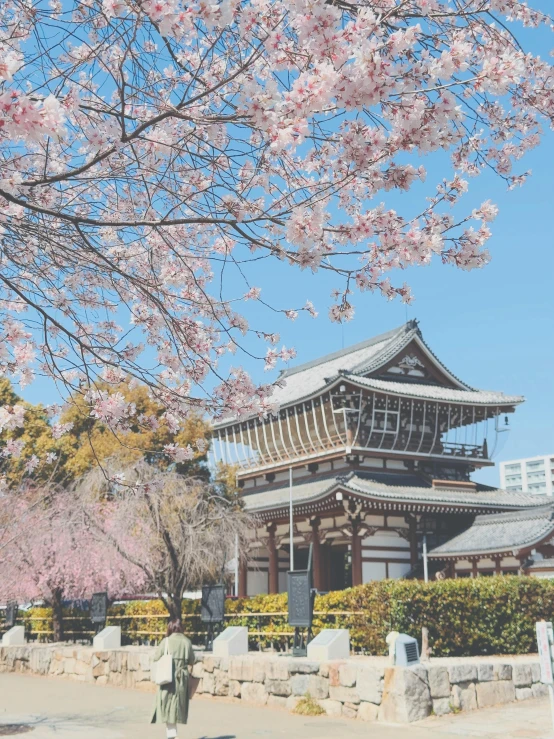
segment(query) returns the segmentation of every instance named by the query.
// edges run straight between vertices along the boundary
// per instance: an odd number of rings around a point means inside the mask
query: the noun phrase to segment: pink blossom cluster
[[[232,357],[245,351],[272,369],[294,356],[293,350],[275,348],[280,339],[271,317],[318,316],[314,305],[285,285],[279,306],[264,302],[277,262],[318,275],[331,270],[337,282],[329,312],[332,322],[354,317],[356,292],[373,291],[388,299],[412,300],[409,284],[394,282],[397,271],[438,261],[467,270],[483,267],[490,258],[486,247],[497,206],[470,202],[469,180],[484,171],[495,171],[509,188],[521,184],[528,173],[519,163],[554,119],[554,77],[551,64],[533,52],[532,38],[549,34],[552,19],[538,0],[464,0],[375,0],[370,3],[314,2],[310,0],[191,0],[89,0],[85,3],[28,6],[10,1],[0,6],[0,244],[3,276],[0,285],[0,371],[27,384],[37,372],[86,393],[93,417],[115,428],[129,426],[137,412],[119,393],[96,390],[98,377],[115,386],[123,377],[147,383],[177,429],[191,410],[217,414],[270,413],[272,384],[257,386]],[[424,157],[450,157],[439,182],[430,182]],[[394,192],[411,192],[401,211],[390,203]],[[48,31],[57,41],[44,49],[43,38]],[[515,40],[521,27],[529,27],[519,46]],[[9,410],[2,410],[2,424],[12,423]],[[190,452],[170,448],[173,459]]]

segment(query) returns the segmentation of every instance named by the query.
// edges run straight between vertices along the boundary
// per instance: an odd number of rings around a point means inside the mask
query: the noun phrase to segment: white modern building
[[[539,456],[517,460],[506,461],[500,463],[500,487],[510,492],[525,492],[539,495],[554,496],[554,454]]]

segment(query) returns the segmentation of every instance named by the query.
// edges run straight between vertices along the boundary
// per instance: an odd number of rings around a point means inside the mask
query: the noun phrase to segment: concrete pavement
[[[486,739],[553,739],[548,700],[532,700],[474,712],[438,718],[432,717],[409,727],[391,726],[338,719],[299,717],[278,709],[250,707],[226,700],[197,697],[192,701],[190,721],[178,739],[275,739],[285,736],[289,739],[336,739],[367,736],[375,739],[423,739],[458,739],[462,737],[477,737]],[[148,724],[154,695],[111,687],[104,688],[88,684],[15,674],[0,674],[0,736],[16,736],[7,729],[8,724],[22,724],[31,731],[21,735],[36,739],[165,739],[164,726]]]

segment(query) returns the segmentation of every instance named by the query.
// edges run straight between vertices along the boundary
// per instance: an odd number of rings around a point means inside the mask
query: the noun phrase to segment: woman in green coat
[[[174,619],[168,624],[167,635],[158,647],[153,660],[158,661],[164,654],[167,641],[169,652],[173,659],[173,670],[174,678],[173,682],[159,686],[156,697],[156,701],[151,723],[165,723],[167,727],[167,739],[177,739],[177,724],[186,724],[188,719],[189,699],[189,673],[188,666],[194,664],[195,658],[191,642],[184,634],[180,619]]]

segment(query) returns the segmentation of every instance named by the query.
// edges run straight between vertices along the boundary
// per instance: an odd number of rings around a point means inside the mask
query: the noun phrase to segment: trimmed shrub
[[[387,655],[386,636],[393,629],[420,639],[422,627],[428,627],[433,656],[463,656],[497,654],[522,654],[536,651],[535,622],[541,619],[554,620],[554,581],[522,576],[435,581],[427,584],[415,580],[386,580],[316,597],[313,630],[317,634],[322,628],[349,628],[353,650],[368,654]],[[240,625],[249,627],[252,648],[285,650],[290,644],[293,630],[287,623],[287,594],[226,600],[226,625]],[[165,632],[168,615],[160,600],[130,602],[111,606],[107,623],[121,625],[127,643],[157,642]],[[51,621],[51,609],[34,608],[24,613],[25,626],[37,639],[48,640]],[[195,643],[202,643],[205,628],[200,619],[200,601],[183,601],[184,627]],[[73,639],[87,638],[92,628],[87,614],[68,608],[66,629]]]

